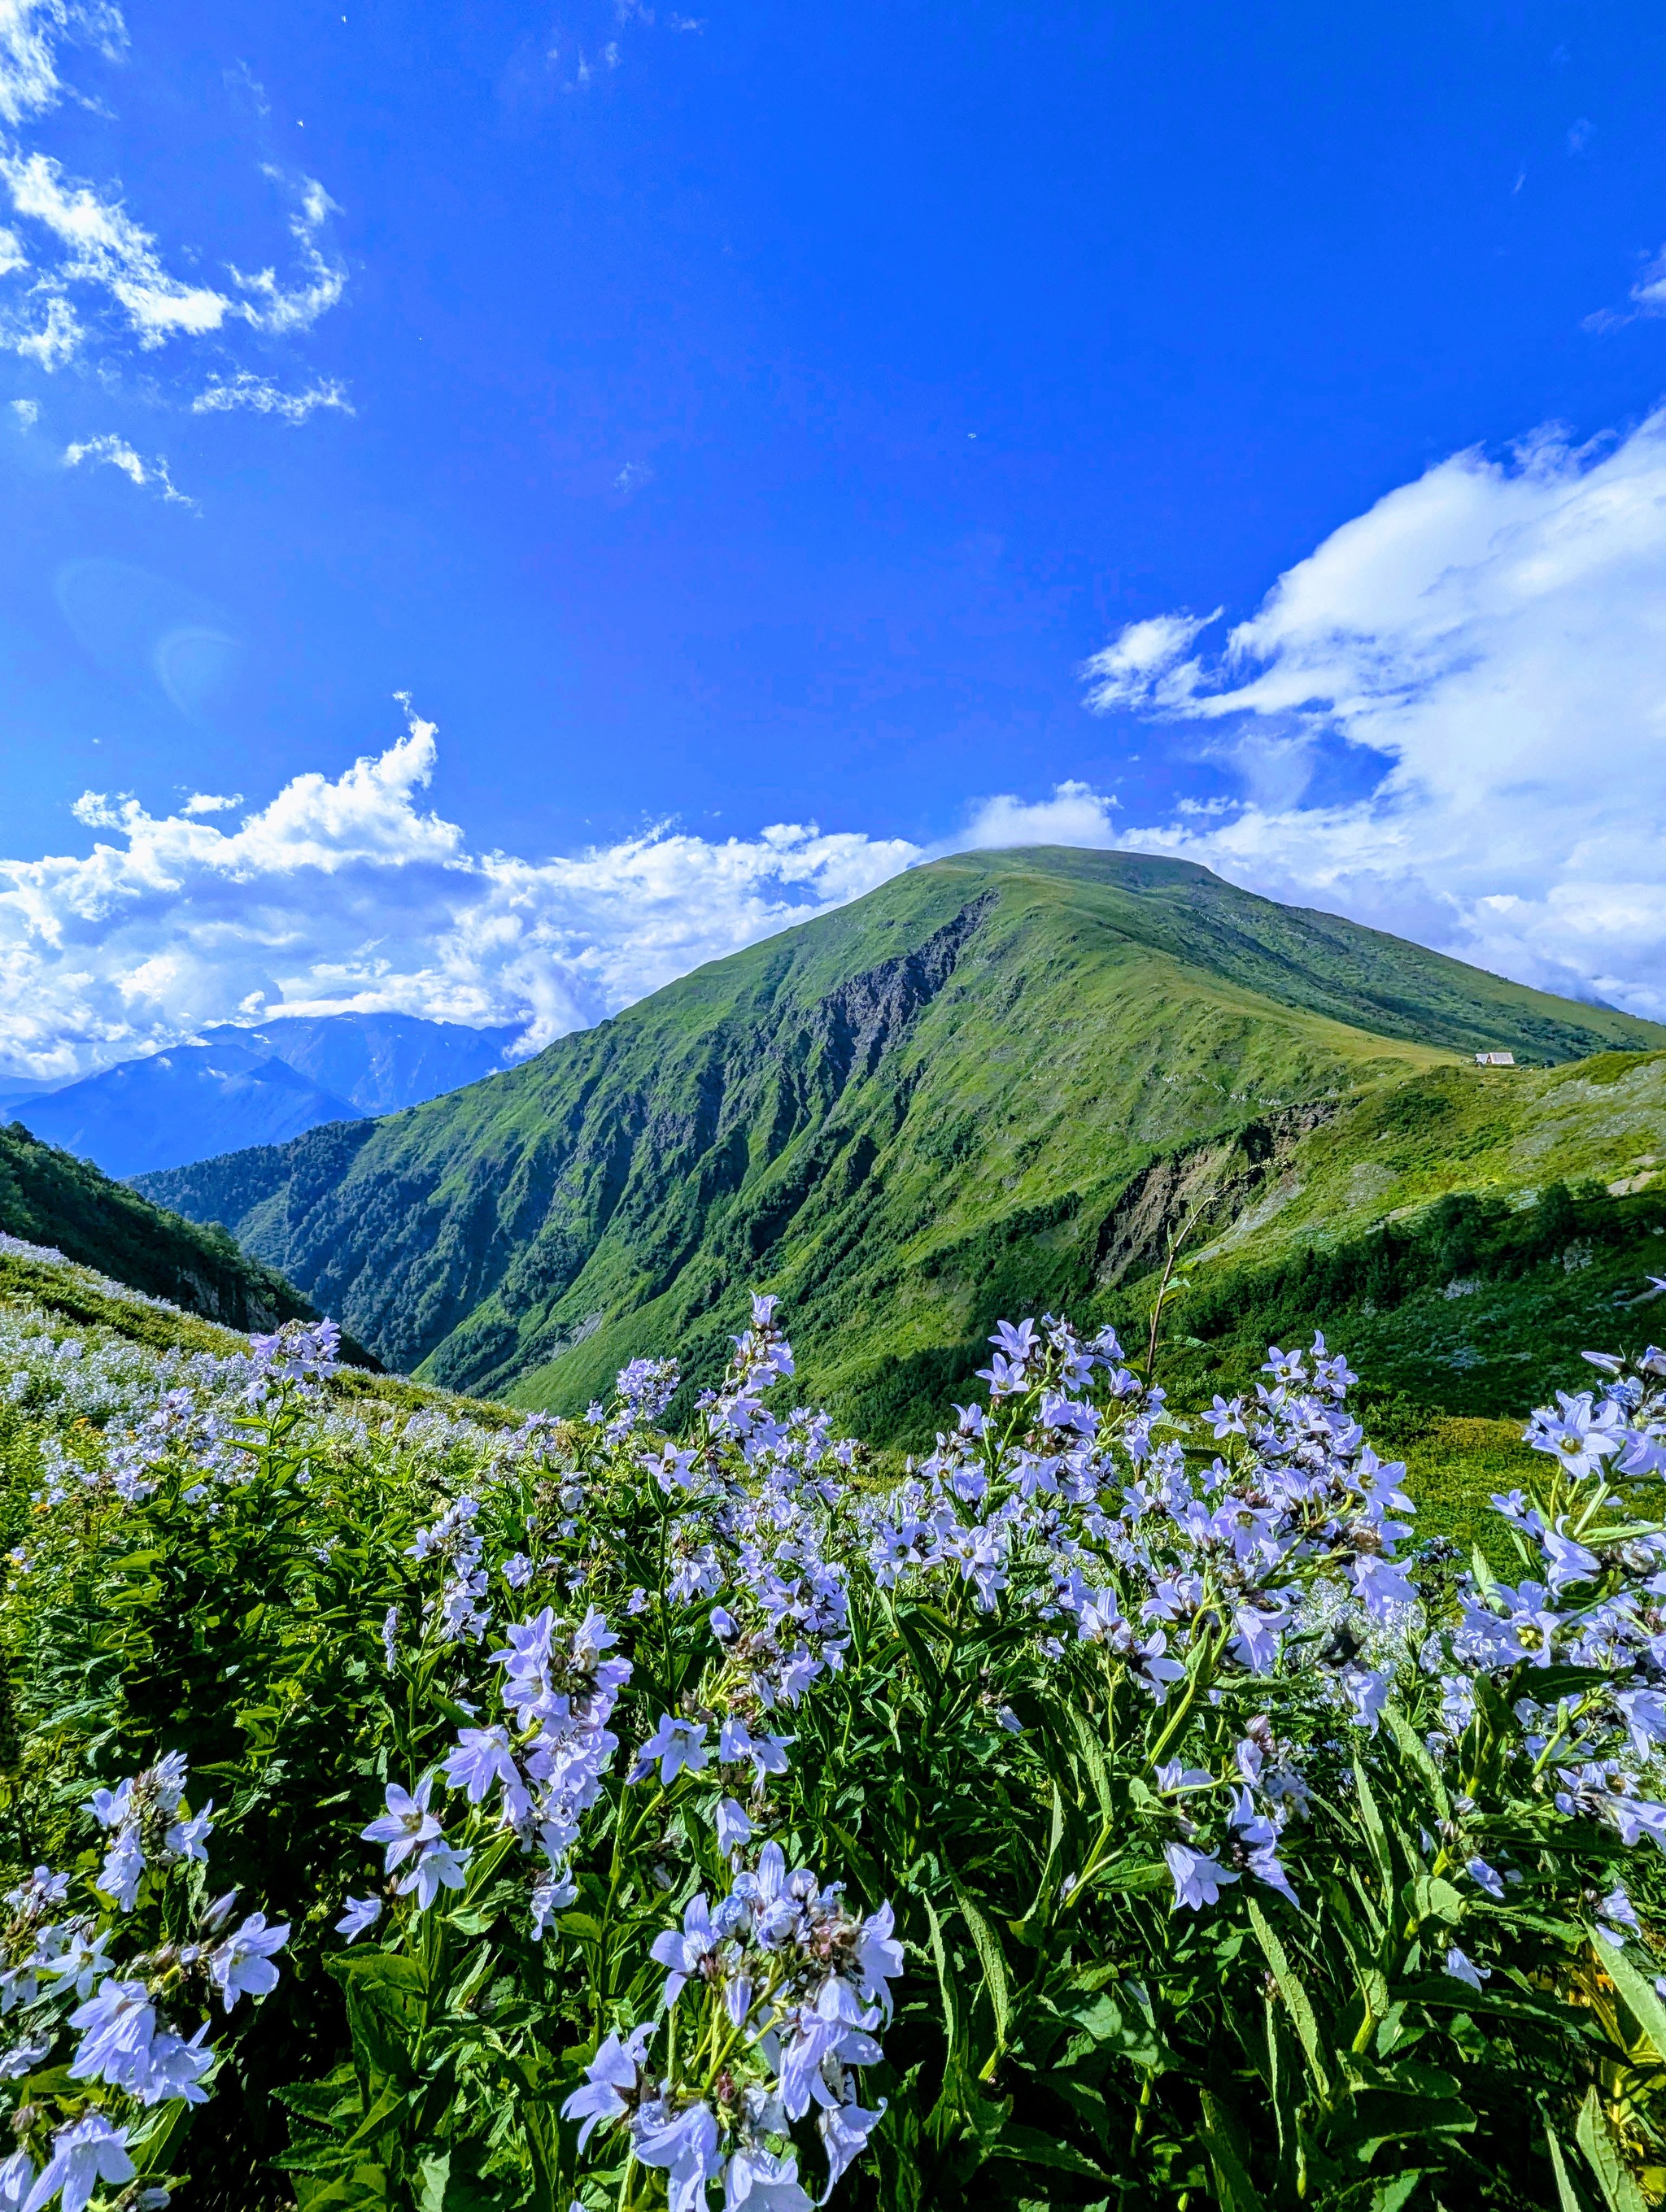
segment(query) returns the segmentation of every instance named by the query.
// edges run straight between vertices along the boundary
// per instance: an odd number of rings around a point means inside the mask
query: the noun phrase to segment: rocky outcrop
[[[1257,1119],[1235,1132],[1160,1156],[1126,1186],[1099,1228],[1095,1261],[1095,1282],[1109,1287],[1164,1262],[1173,1238],[1183,1232],[1193,1249],[1229,1226],[1266,1196],[1285,1171],[1302,1139],[1340,1111],[1341,1100],[1317,1098]]]

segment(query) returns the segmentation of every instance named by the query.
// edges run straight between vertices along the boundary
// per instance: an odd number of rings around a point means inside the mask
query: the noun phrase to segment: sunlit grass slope
[[[779,1289],[789,1303],[806,1398],[827,1397],[851,1425],[881,1441],[927,1428],[997,1315],[1097,1301],[1139,1271],[1164,1211],[1107,1260],[1119,1202],[1154,1163],[1244,1143],[1258,1191],[1275,1188],[1287,1155],[1328,1113],[1433,1080],[1468,1081],[1474,1049],[1501,1047],[1541,1062],[1666,1045],[1666,1032],[1614,1012],[1551,999],[1350,923],[1252,898],[1188,863],[1047,849],[966,857],[915,870],[850,907],[710,966],[507,1074],[376,1124],[347,1125],[142,1182],[147,1193],[202,1220],[221,1219],[392,1364],[438,1382],[562,1410],[581,1407],[636,1352],[675,1352],[701,1377],[716,1364],[749,1285]]]

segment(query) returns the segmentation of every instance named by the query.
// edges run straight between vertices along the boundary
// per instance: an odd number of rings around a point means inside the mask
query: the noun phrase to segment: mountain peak
[[[562,1408],[581,1406],[634,1353],[664,1351],[719,1367],[749,1286],[787,1293],[807,1382],[884,1436],[977,1364],[979,1334],[996,1315],[1092,1301],[1106,1267],[1136,1268],[1167,1203],[1157,1163],[1201,1146],[1244,1158],[1247,1194],[1354,1097],[1439,1078],[1485,1083],[1474,1052],[1505,1048],[1525,1064],[1666,1046],[1666,1030],[1529,991],[1398,939],[1244,893],[1192,863],[1155,855],[1042,848],[953,856],[908,872],[854,902],[714,963],[494,1079],[374,1123],[337,1127],[143,1181],[148,1194],[196,1218],[219,1218],[385,1358],[430,1381]]]

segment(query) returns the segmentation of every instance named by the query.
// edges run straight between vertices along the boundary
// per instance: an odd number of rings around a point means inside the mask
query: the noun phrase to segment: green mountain
[[[243,1253],[223,1227],[204,1227],[159,1207],[76,1156],[37,1140],[21,1123],[0,1128],[0,1236],[58,1253],[75,1266],[235,1332],[267,1331],[289,1317],[315,1319],[316,1312],[276,1270]],[[0,1253],[0,1293],[17,1277],[37,1296],[42,1254]]]
[[[148,1195],[199,1221],[219,1220],[393,1365],[441,1385],[563,1410],[584,1404],[635,1352],[678,1352],[696,1380],[717,1365],[750,1287],[777,1289],[788,1303],[806,1398],[826,1397],[865,1434],[912,1441],[976,1364],[994,1318],[1066,1303],[1082,1314],[1122,1302],[1189,1214],[1219,1240],[1249,1218],[1307,1224],[1306,1194],[1323,1187],[1326,1236],[1375,1219],[1389,1168],[1421,1204],[1515,1159],[1553,1075],[1475,1068],[1477,1050],[1507,1050],[1544,1068],[1604,1052],[1620,1062],[1666,1048],[1662,1027],[1529,990],[1377,932],[1250,896],[1187,862],[1044,848],[952,859],[913,871],[849,907],[714,963],[508,1073],[377,1122],[347,1123],[138,1181]],[[1666,1154],[1666,1114],[1598,1083],[1556,1115],[1534,1174],[1620,1172],[1646,1137]],[[1463,1101],[1461,1143],[1428,1115],[1400,1152],[1373,1153],[1378,1101],[1446,1092]]]

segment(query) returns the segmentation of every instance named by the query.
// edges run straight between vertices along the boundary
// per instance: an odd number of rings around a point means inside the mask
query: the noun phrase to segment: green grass
[[[1493,1494],[1507,1494],[1544,1469],[1542,1458],[1521,1443],[1523,1421],[1443,1415],[1431,1419],[1425,1429],[1395,1450],[1407,1463],[1406,1492],[1417,1506],[1416,1538],[1444,1537],[1459,1545],[1465,1559],[1477,1545],[1497,1573],[1513,1582],[1520,1577],[1521,1563],[1511,1542],[1508,1527],[1487,1503]]]
[[[313,1310],[276,1271],[243,1252],[219,1223],[199,1224],[158,1206],[74,1155],[36,1140],[21,1123],[0,1128],[0,1233],[62,1252],[70,1261],[101,1272],[135,1289],[233,1328],[270,1329],[287,1318],[313,1318]]]
[[[161,1302],[151,1300],[76,1263],[0,1251],[0,1305],[33,1317],[49,1334],[60,1340],[73,1334],[97,1341],[131,1343],[156,1352],[206,1353],[222,1358],[248,1350],[249,1338]],[[440,1410],[462,1414],[487,1425],[505,1428],[517,1425],[521,1417],[508,1407],[425,1387],[410,1380],[349,1365],[339,1369],[328,1387],[341,1403],[368,1401],[408,1411]]]
[[[1349,1177],[1363,1160],[1396,1206],[1509,1175],[1553,1179],[1666,1139],[1666,1089],[1633,1095],[1629,1058],[1666,1061],[1666,1031],[1619,1014],[1548,998],[1353,924],[1256,899],[1184,863],[1043,849],[965,857],[914,871],[850,907],[710,966],[520,1068],[404,1114],[141,1180],[148,1194],[199,1219],[220,1219],[392,1364],[435,1383],[575,1412],[636,1353],[677,1354],[698,1383],[712,1379],[753,1287],[779,1291],[793,1316],[804,1391],[882,1443],[927,1441],[945,1400],[982,1360],[982,1340],[1001,1315],[1100,1305],[1116,1291],[1102,1245],[1132,1188],[1174,1162],[1182,1183],[1221,1166],[1213,1227],[1264,1214],[1268,1244],[1315,1232],[1316,1192],[1330,1216],[1352,1218]],[[1496,1083],[1472,1066],[1480,1046],[1505,1046],[1544,1063],[1606,1054],[1596,1079],[1523,1069]],[[1161,1251],[1161,1205],[1140,1252]]]

